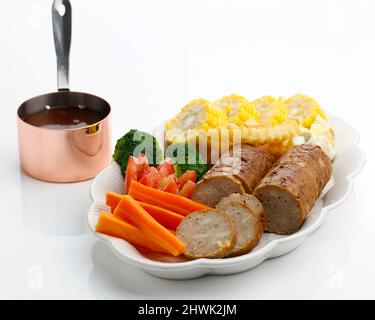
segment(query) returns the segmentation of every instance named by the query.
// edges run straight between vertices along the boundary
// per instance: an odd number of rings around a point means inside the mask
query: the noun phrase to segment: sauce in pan
[[[62,106],[47,107],[43,110],[33,113],[24,117],[23,120],[29,124],[34,126],[52,129],[67,129],[84,127],[90,125],[97,123],[103,119],[103,115],[99,112],[81,105],[79,106],[74,106],[70,107]]]

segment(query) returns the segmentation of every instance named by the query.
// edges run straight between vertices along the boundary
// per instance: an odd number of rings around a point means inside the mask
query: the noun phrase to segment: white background
[[[342,206],[331,212],[325,224],[292,253],[264,263],[252,271],[233,276],[211,277],[181,282],[160,280],[123,263],[106,247],[85,230],[85,216],[89,201],[88,193],[89,183],[57,185],[35,181],[19,171],[16,125],[16,109],[21,102],[40,93],[54,91],[56,87],[55,54],[53,46],[50,0],[0,0],[0,100],[1,104],[0,175],[1,212],[0,217],[0,298],[136,298],[179,299],[344,298],[375,298],[374,207],[371,201],[374,196],[375,80],[375,1],[290,1],[191,0],[187,1],[165,0],[71,0],[73,9],[73,34],[71,56],[71,88],[97,94],[108,100],[113,108],[113,141],[131,128],[148,129],[174,115],[185,104],[195,97],[214,99],[235,92],[252,99],[265,94],[288,96],[297,92],[306,93],[317,99],[328,112],[348,121],[361,132],[361,146],[366,153],[367,165],[356,181],[352,195]]]

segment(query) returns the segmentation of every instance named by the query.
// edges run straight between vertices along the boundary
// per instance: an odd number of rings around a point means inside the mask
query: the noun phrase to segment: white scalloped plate
[[[359,141],[359,134],[347,123],[336,118],[332,118],[335,128],[337,152],[333,165],[333,177],[329,183],[299,231],[289,236],[282,236],[268,233],[264,234],[258,246],[251,252],[243,256],[223,259],[200,259],[192,261],[169,258],[160,254],[143,254],[126,241],[94,232],[95,228],[101,210],[109,210],[105,204],[105,193],[110,190],[119,193],[123,193],[123,178],[118,165],[114,162],[100,173],[92,182],[90,193],[93,201],[88,212],[88,224],[91,231],[100,239],[106,242],[116,255],[126,262],[136,266],[155,276],[168,279],[191,279],[210,274],[222,275],[240,273],[255,267],[267,259],[283,255],[293,250],[303,242],[309,234],[313,232],[322,224],[330,210],[340,205],[350,194],[354,177],[361,171],[365,162],[364,154],[357,145]]]

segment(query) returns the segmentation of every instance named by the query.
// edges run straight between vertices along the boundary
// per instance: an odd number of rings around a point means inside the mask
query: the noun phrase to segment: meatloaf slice
[[[186,246],[184,254],[188,259],[209,258],[221,258],[227,255],[232,249],[236,243],[237,235],[236,228],[233,222],[225,212],[214,209],[205,210],[194,212],[184,217],[176,231],[176,236],[185,243]]]
[[[217,206],[218,207],[219,207],[224,204],[230,202],[238,202],[243,204],[250,208],[256,215],[258,219],[262,224],[263,228],[263,232],[266,227],[267,223],[267,219],[264,210],[262,203],[254,196],[250,194],[245,194],[233,193],[226,197],[221,200]]]
[[[263,231],[263,227],[261,222],[258,218],[254,211],[245,205],[239,202],[224,202],[218,206],[218,209],[223,210],[233,221],[236,227],[237,233],[237,239],[236,243],[234,247],[227,255],[227,257],[231,257],[238,256],[245,254],[253,250],[259,242]]]

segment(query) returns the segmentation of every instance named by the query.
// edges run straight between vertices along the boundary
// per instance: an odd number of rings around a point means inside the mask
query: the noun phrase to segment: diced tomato
[[[175,174],[172,174],[166,177],[161,178],[160,190],[161,189],[163,189],[170,181],[171,180],[175,180],[176,182],[176,178]]]
[[[178,187],[176,182],[175,179],[171,178],[167,184],[162,188],[162,192],[163,191],[176,194],[178,193]]]
[[[161,183],[161,178],[157,169],[153,167],[149,167],[142,173],[144,174],[137,179],[139,179],[138,182],[153,188],[159,188],[159,187]]]
[[[124,184],[125,194],[127,194],[129,188],[132,180],[135,180],[143,184],[153,188],[157,188],[168,191],[168,192],[177,193],[178,189],[172,160],[167,158],[162,162],[159,165],[157,169],[154,167],[150,167],[147,158],[144,154],[141,154],[136,157],[131,156],[128,160]]]
[[[148,161],[147,156],[142,153],[140,154],[139,154],[137,158],[138,160],[138,167],[139,169],[138,176],[143,176],[144,172],[150,167]]]
[[[193,191],[195,187],[195,183],[193,181],[189,180],[188,180],[179,191],[178,194],[187,198],[190,198]]]
[[[127,194],[130,184],[132,180],[138,180],[138,175],[139,171],[141,168],[139,165],[139,160],[136,158],[132,156],[130,156],[128,160],[125,178],[125,182],[124,187],[125,194]]]
[[[142,173],[139,177],[140,178],[141,178],[146,175],[159,175],[159,174],[158,170],[154,167],[147,167]]]
[[[194,183],[196,182],[197,175],[196,171],[192,170],[188,170],[179,177],[178,178],[177,182],[180,189],[184,186],[187,181],[190,181]]]
[[[147,157],[143,154],[140,154],[136,157],[130,156],[128,160],[125,178],[125,185],[124,183],[125,194],[127,194],[128,189],[132,180],[136,180],[137,181],[142,178],[145,174],[149,172],[149,170],[150,166],[149,166]],[[158,174],[158,171],[154,168],[157,174]]]
[[[161,177],[163,178],[175,173],[174,169],[173,162],[171,159],[167,158],[159,164],[157,168]]]
[[[159,184],[158,179],[159,181],[158,177],[151,175],[144,175],[138,182],[144,185],[154,188],[158,188]]]

